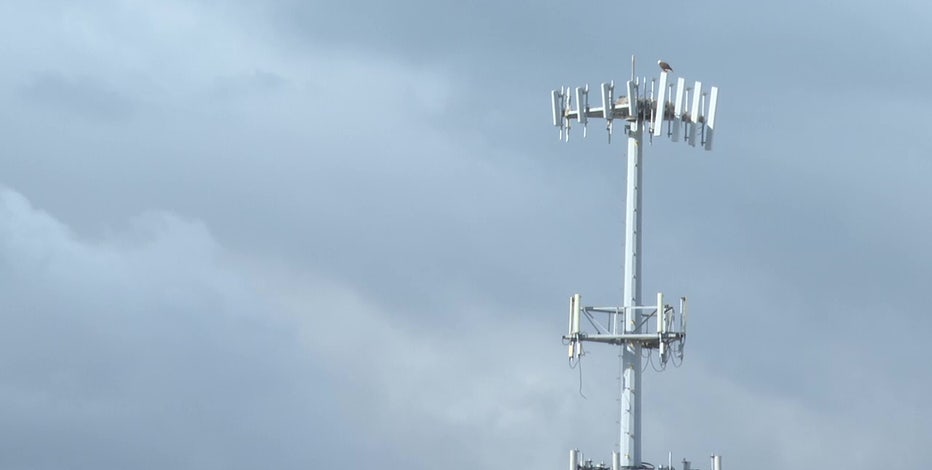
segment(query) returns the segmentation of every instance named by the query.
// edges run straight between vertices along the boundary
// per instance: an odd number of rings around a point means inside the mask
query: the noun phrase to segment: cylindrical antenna
[[[574,336],[580,332],[580,322],[581,300],[581,294],[574,294],[570,300],[570,336]]]
[[[666,329],[665,326],[665,319],[663,299],[663,294],[658,292],[657,297],[657,319],[656,317],[657,325],[657,333],[664,333]]]
[[[681,297],[681,332],[685,334],[687,327],[688,314],[687,305],[687,297],[683,296],[685,297]]]
[[[631,55],[631,80],[634,81],[636,76],[635,69],[635,55]]]
[[[699,115],[703,117],[703,122],[705,121],[706,109],[706,97],[707,95],[704,91],[701,95],[702,98],[700,102],[700,110]]]

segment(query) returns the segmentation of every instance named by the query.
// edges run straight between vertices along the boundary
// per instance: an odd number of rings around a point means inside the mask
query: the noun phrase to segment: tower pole
[[[641,284],[642,194],[641,190],[643,123],[633,122],[628,131],[625,248],[624,283],[624,333],[640,334],[641,310],[633,307],[641,306]],[[641,466],[641,342],[631,341],[620,345],[621,350],[620,407],[620,461],[622,468],[633,468]]]

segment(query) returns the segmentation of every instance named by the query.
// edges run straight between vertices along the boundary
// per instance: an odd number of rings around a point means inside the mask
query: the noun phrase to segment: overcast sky
[[[562,144],[550,121],[550,89],[628,78],[632,53],[645,73],[654,74],[658,57],[670,62],[678,75],[721,87],[715,151],[656,141],[645,150],[644,295],[689,296],[691,318],[685,365],[645,376],[644,461],[688,460],[707,470],[709,453],[722,453],[725,469],[918,467],[932,461],[932,374],[924,345],[932,330],[927,294],[932,281],[932,143],[925,117],[932,104],[928,78],[932,72],[932,6],[923,1],[780,2],[474,1],[132,1],[0,1],[0,469],[226,469],[376,467],[390,469],[564,468],[574,446],[596,461],[608,461],[617,438],[616,350],[591,346],[580,376],[567,367],[563,345],[567,297],[579,291],[588,305],[621,302],[625,150],[621,137],[608,144],[600,124]]]

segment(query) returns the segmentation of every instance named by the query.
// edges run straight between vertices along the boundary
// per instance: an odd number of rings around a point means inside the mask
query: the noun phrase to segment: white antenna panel
[[[665,322],[665,317],[663,299],[663,294],[658,292],[657,297],[657,332],[662,333],[666,331]]]
[[[687,320],[688,316],[687,305],[687,297],[680,297],[680,331],[685,333],[687,328]]]
[[[581,344],[579,340],[579,332],[581,301],[581,294],[574,294],[570,299],[570,308],[569,341],[568,355],[570,359],[576,358],[578,359],[581,353]]]
[[[656,110],[654,117],[654,124],[653,135],[659,137],[662,133],[662,125],[665,119],[666,99],[665,93],[668,86],[666,86],[668,73],[664,71],[665,72],[661,72],[658,90]]]
[[[692,102],[691,111],[691,118],[694,123],[700,121],[700,104],[702,100],[702,83],[696,80],[693,90]]]
[[[628,120],[636,121],[638,114],[638,103],[637,86],[634,82],[629,80],[627,83],[628,96],[629,116]]]
[[[679,142],[682,129],[682,120],[686,89],[685,78],[681,77],[677,79],[674,107],[673,132],[671,140],[674,142]]]
[[[685,78],[681,77],[677,79],[676,92],[676,100],[674,104],[674,110],[675,118],[682,119],[682,115],[684,111],[685,95],[686,89]]]
[[[702,99],[701,86],[701,82],[696,81],[693,91],[692,101],[692,105],[690,113],[690,130],[688,140],[689,146],[695,146],[697,130],[697,124],[700,119],[700,103]]]
[[[718,87],[711,87],[709,98],[708,116],[706,119],[706,125],[707,129],[705,145],[705,150],[712,150],[712,145],[715,128],[715,117],[717,102]]]
[[[580,317],[580,312],[581,294],[574,294],[570,299],[570,321],[569,336],[573,336],[579,333]]]
[[[576,87],[577,107],[577,118],[578,122],[585,125],[587,122],[588,100],[588,86],[584,87]]]
[[[613,99],[613,83],[602,83],[601,87],[602,93],[603,118],[609,120],[613,119],[614,100]]]
[[[560,128],[566,127],[563,136],[565,142],[568,142],[571,125],[568,115],[572,110],[572,100],[573,102],[572,89],[568,86],[562,88],[561,94],[562,93],[564,109],[563,112],[562,117],[564,125]]]
[[[553,125],[562,128],[562,109],[563,111],[562,93],[557,90],[553,90],[552,93],[553,121]]]

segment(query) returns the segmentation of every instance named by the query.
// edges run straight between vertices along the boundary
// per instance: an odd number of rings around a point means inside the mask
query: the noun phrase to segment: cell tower
[[[624,285],[623,305],[619,307],[603,307],[583,306],[580,294],[571,296],[568,333],[563,338],[568,347],[571,364],[581,359],[583,342],[604,343],[619,346],[620,367],[619,382],[620,425],[618,449],[612,452],[611,467],[583,459],[580,450],[570,451],[570,470],[625,470],[654,468],[642,460],[641,450],[642,394],[642,353],[657,351],[662,368],[671,360],[675,365],[682,361],[687,322],[686,297],[680,297],[678,309],[666,304],[662,293],[657,294],[655,304],[643,304],[641,295],[642,237],[642,153],[645,128],[651,138],[666,136],[674,142],[684,141],[694,148],[698,144],[708,151],[712,149],[718,88],[713,86],[706,94],[700,81],[688,86],[685,78],[677,77],[675,85],[669,80],[674,70],[667,64],[659,60],[660,80],[635,76],[635,60],[632,56],[632,74],[626,85],[627,96],[616,97],[614,82],[601,83],[601,106],[589,106],[589,85],[572,89],[567,86],[552,92],[553,124],[559,128],[561,140],[568,141],[572,120],[584,127],[583,136],[590,119],[605,119],[610,142],[615,120],[623,121],[627,140],[627,174]],[[713,470],[720,470],[721,457],[713,454],[711,465]],[[580,326],[584,316],[595,332],[584,332]],[[690,462],[683,460],[684,470],[690,470]],[[661,469],[673,467],[669,460]]]

